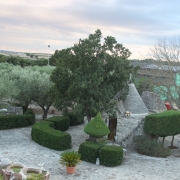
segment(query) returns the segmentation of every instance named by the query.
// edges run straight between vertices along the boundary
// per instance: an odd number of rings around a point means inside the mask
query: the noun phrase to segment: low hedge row
[[[70,121],[69,117],[65,116],[54,116],[45,120],[47,121],[54,122],[55,126],[55,129],[62,131],[66,131],[69,127],[70,125]]]
[[[149,115],[145,117],[144,127],[144,131],[145,133],[157,136],[166,137],[166,136],[170,136],[178,134],[180,134],[180,112],[178,111],[173,110],[169,110],[161,113]]]
[[[31,125],[33,125],[35,122],[35,116],[33,112],[29,110],[28,112],[23,115],[14,115],[16,114],[6,115],[0,116],[0,130],[7,129],[17,128],[21,127],[25,127]]]
[[[90,142],[84,142],[79,146],[79,150],[78,151],[81,155],[81,160],[93,163],[96,163],[96,159],[99,158],[100,162],[100,165],[102,165],[110,167],[116,166],[121,164],[123,160],[123,152],[124,154],[122,147],[118,146],[113,146],[105,145],[104,143]]]
[[[101,148],[99,152],[99,156],[100,164],[106,166],[111,167],[121,165],[123,160],[123,155],[124,153],[122,147],[118,146],[105,146]]]
[[[63,117],[50,118],[46,120],[43,120],[34,124],[32,128],[31,135],[33,140],[37,143],[43,146],[47,147],[51,149],[58,150],[65,150],[71,148],[71,138],[70,134],[60,131],[67,129],[67,125],[69,123],[65,122],[69,120],[69,118],[68,117],[62,116]],[[63,123],[66,124],[64,127],[63,124]],[[62,125],[62,127],[59,126]],[[59,130],[60,129],[62,130]]]
[[[84,143],[80,144],[78,152],[81,154],[81,160],[88,161],[86,162],[96,163],[96,159],[99,158],[99,149],[105,144],[93,142],[88,141],[86,142],[82,142]]]

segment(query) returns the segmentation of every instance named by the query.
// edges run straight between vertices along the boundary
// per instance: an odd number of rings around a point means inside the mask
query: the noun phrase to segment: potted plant
[[[61,164],[64,166],[66,166],[66,172],[69,174],[73,174],[75,172],[76,166],[79,162],[81,162],[80,158],[81,156],[78,152],[72,151],[67,151],[62,153],[61,152],[60,163]]]

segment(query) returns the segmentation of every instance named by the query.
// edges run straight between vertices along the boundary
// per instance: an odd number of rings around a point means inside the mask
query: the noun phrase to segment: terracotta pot
[[[70,167],[66,166],[66,172],[69,174],[73,174],[75,171],[76,167]]]

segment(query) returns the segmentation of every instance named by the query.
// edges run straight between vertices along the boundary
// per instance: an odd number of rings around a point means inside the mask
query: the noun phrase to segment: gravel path
[[[5,157],[10,159],[15,163],[21,163],[28,167],[34,167],[38,168],[38,164],[44,162],[44,168],[50,172],[51,176],[50,180],[180,180],[180,158],[176,157],[173,155],[167,158],[156,158],[140,155],[132,151],[127,150],[127,154],[121,166],[111,168],[102,166],[98,166],[90,163],[85,162],[81,162],[77,167],[76,173],[72,175],[67,175],[64,168],[59,164],[60,154],[62,152],[49,149],[44,147],[37,144],[31,140],[31,127],[25,127],[27,128],[22,128],[7,130],[0,130],[0,159]],[[80,143],[84,142],[87,136],[83,131],[84,125],[74,127],[70,127],[68,131],[72,136],[72,149],[77,150]],[[174,142],[176,143],[178,139],[180,140],[180,135],[175,136],[176,141]],[[180,154],[180,150],[176,150],[176,154],[178,151]],[[169,144],[169,141],[165,142]]]

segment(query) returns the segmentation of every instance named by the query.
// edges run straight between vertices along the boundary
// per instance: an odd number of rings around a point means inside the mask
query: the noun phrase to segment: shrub
[[[157,140],[153,139],[148,136],[142,135],[134,137],[133,141],[135,150],[140,154],[156,157],[166,157],[170,155],[170,150],[167,148],[163,147],[163,144],[159,143]]]
[[[118,146],[109,146],[107,145],[103,147],[99,150],[99,154],[100,164],[102,165],[111,167],[116,166],[122,164],[123,158],[123,152],[124,154],[122,147]]]
[[[145,117],[144,127],[144,131],[145,133],[157,136],[165,137],[168,136],[172,136],[180,133],[180,112],[173,110],[169,110],[161,113],[156,114],[152,114],[148,116]]]
[[[40,174],[33,174],[33,172],[28,178],[27,176],[26,180],[44,180],[45,179],[42,173]]]
[[[99,149],[103,146],[105,145],[102,143],[92,142],[88,141],[86,142],[82,142],[84,143],[80,144],[78,152],[81,154],[81,160],[93,163],[96,163],[96,159],[99,158]]]
[[[65,131],[69,128],[70,122],[70,121],[69,117],[65,116],[54,116],[45,120],[47,121],[54,122],[55,126],[55,129],[63,131]]]
[[[35,122],[35,116],[33,115],[28,114],[22,115],[16,115],[12,114],[14,115],[8,115],[0,116],[0,130],[5,129],[10,129],[14,128],[25,127],[31,125],[33,125]]]
[[[69,134],[65,132],[59,131],[61,130],[56,130],[55,127],[56,126],[54,122],[46,121],[43,120],[43,121],[38,122],[33,125],[31,133],[32,139],[39,144],[46,147],[57,150],[65,150],[71,147],[71,138],[70,134]]]
[[[103,120],[102,121],[101,115],[99,112],[96,117],[88,123],[84,129],[84,132],[87,134],[96,138],[100,138],[109,134],[110,133],[109,129]]]
[[[85,116],[76,114],[73,112],[67,112],[64,114],[70,118],[70,126],[74,126],[79,125],[84,123],[84,117]]]
[[[60,164],[64,165],[62,166],[74,167],[80,162],[81,162],[80,158],[81,156],[82,155],[77,152],[73,151],[66,151],[62,153],[60,159]]]
[[[35,116],[34,112],[30,109],[28,109],[24,114],[29,121],[29,124],[32,125],[35,123]]]

